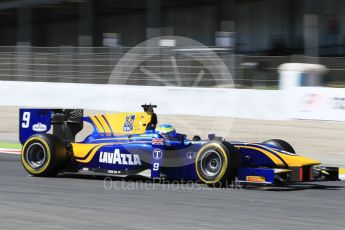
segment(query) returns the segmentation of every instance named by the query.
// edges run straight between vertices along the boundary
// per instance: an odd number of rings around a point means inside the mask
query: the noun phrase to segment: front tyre
[[[234,180],[238,167],[238,154],[237,150],[234,146],[227,142],[219,143],[221,142],[210,142],[201,147],[201,148],[196,155],[196,159],[195,163],[196,171],[198,178],[209,186],[216,187],[226,187]]]
[[[48,176],[55,176],[63,167],[66,161],[67,152],[64,144],[59,138],[54,135],[50,134],[37,134],[30,137],[24,144],[22,150],[21,160],[24,167],[27,172],[34,176],[39,176],[43,177]]]

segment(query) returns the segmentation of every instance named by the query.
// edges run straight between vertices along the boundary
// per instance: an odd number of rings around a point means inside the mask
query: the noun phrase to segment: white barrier
[[[203,88],[173,87],[135,86],[59,83],[0,81],[0,106],[8,106],[42,108],[79,108],[95,110],[116,111],[140,111],[140,104],[149,103],[158,105],[157,112],[161,114],[173,114],[205,116],[219,116],[269,120],[302,119],[345,121],[345,89],[318,87],[297,87],[286,90],[261,90],[239,89]]]
[[[173,87],[134,86],[112,85],[78,84],[70,83],[17,82],[8,81],[0,81],[0,106],[10,106],[40,108],[79,108],[96,110],[117,111],[140,111],[139,106],[144,103],[158,104],[157,112],[161,114],[179,114],[205,116],[217,116],[236,117],[258,119],[279,120],[288,118],[282,110],[282,99],[284,96],[284,92],[279,90],[259,90],[237,89],[201,88]]]

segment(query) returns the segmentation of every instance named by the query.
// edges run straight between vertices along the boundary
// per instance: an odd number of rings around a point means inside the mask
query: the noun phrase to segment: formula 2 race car
[[[169,124],[157,125],[158,120],[154,110],[157,106],[144,104],[142,112],[131,112],[108,114],[92,116],[83,116],[83,110],[74,109],[20,109],[20,141],[23,145],[21,159],[25,170],[33,176],[54,176],[61,172],[88,173],[105,175],[128,176],[138,175],[150,178],[165,178],[171,180],[191,180],[200,181],[211,186],[224,186],[236,180],[242,183],[267,184],[269,185],[296,182],[318,180],[338,180],[338,168],[320,166],[320,162],[316,160],[297,155],[292,147],[287,142],[277,139],[273,139],[260,143],[249,143],[228,141],[209,133],[208,139],[202,140],[198,135],[189,140],[186,135],[179,133]],[[83,122],[91,123],[95,130],[81,142],[75,142],[75,135],[83,129]]]

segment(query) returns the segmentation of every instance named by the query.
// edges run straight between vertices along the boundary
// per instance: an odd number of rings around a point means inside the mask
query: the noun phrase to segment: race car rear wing
[[[141,106],[145,112],[135,113],[121,113],[110,115],[101,115],[97,116],[83,117],[83,110],[79,109],[20,109],[19,120],[19,138],[22,145],[31,136],[38,133],[46,133],[50,132],[56,135],[62,140],[66,142],[73,142],[77,133],[83,128],[83,118],[88,122],[93,124],[98,133],[105,134],[113,133],[114,134],[143,133],[147,130],[155,129],[158,121],[157,116],[154,112],[154,108],[158,106],[150,104],[145,104]],[[100,121],[98,121],[97,117],[100,117]],[[96,119],[94,123],[92,119]],[[106,120],[103,122],[103,118]]]
[[[83,127],[83,110],[75,109],[20,109],[19,114],[19,139],[21,144],[24,144],[27,139],[31,136],[38,133],[46,133],[50,132],[58,136],[61,140],[70,142],[75,140],[75,136]]]

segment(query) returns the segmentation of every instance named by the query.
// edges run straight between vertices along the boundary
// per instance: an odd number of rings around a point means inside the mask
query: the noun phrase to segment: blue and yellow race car
[[[273,139],[260,143],[250,143],[227,141],[213,134],[209,134],[207,139],[202,140],[198,135],[190,139],[184,134],[178,133],[171,124],[158,124],[158,120],[153,108],[157,106],[144,104],[142,112],[130,112],[98,115],[92,116],[83,116],[83,110],[74,109],[20,109],[20,141],[23,145],[21,159],[25,170],[33,176],[54,176],[60,173],[87,173],[118,176],[132,176],[138,175],[150,178],[165,178],[169,180],[188,180],[199,181],[211,186],[227,186],[235,181],[243,183],[264,184],[287,184],[293,182],[320,180],[338,180],[338,168],[320,166],[320,161],[297,155],[291,145],[282,140]],[[75,142],[75,137],[83,128],[84,121],[93,125],[93,132],[80,142]]]

